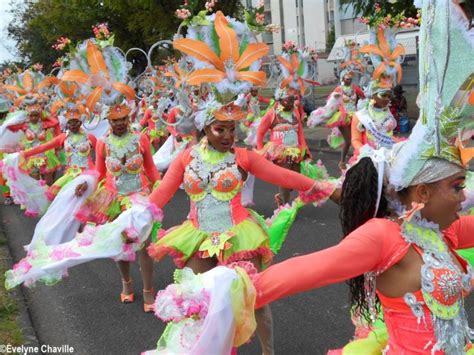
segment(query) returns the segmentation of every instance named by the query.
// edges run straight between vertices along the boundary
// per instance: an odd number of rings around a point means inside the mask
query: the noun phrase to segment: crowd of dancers
[[[137,254],[143,283],[143,312],[153,312],[169,325],[150,354],[232,354],[256,332],[264,355],[274,354],[271,302],[287,296],[342,281],[349,282],[352,304],[350,317],[357,328],[352,342],[330,354],[469,354],[474,333],[469,327],[463,301],[471,288],[474,239],[474,218],[468,214],[473,202],[470,191],[463,190],[471,177],[467,167],[474,149],[467,147],[472,136],[474,64],[474,35],[462,1],[419,0],[420,19],[385,16],[379,6],[368,21],[371,35],[368,44],[347,43],[348,55],[341,65],[340,83],[329,96],[326,104],[307,115],[302,106],[308,86],[317,85],[311,67],[317,59],[312,49],[286,45],[274,68],[280,81],[272,95],[261,95],[268,78],[261,66],[270,49],[255,34],[266,29],[259,18],[242,22],[214,11],[212,2],[194,23],[186,14],[187,34],[178,33],[171,44],[180,55],[159,67],[151,68],[132,81],[125,56],[113,44],[113,37],[106,25],[97,26],[92,37],[71,46],[56,75],[43,75],[37,66],[16,73],[4,71],[0,88],[0,159],[0,180],[5,204],[19,204],[28,216],[40,217],[25,256],[5,274],[7,288],[59,283],[71,266],[107,257],[117,262],[122,284],[117,301],[127,303],[136,302],[129,266]],[[320,208],[329,199],[339,205],[344,240],[330,248],[272,265],[272,258],[280,249],[300,208],[308,203]],[[393,135],[397,122],[389,107],[393,89],[402,80],[403,47],[396,42],[395,31],[406,23],[420,23],[420,91],[417,101],[421,114],[409,138]],[[341,149],[340,177],[330,177],[321,162],[315,162],[305,139],[304,127],[321,125],[333,129],[329,140],[333,148]],[[267,219],[253,210],[255,177],[278,187],[275,213]],[[179,226],[162,229],[163,209],[181,188],[191,201],[188,217]],[[168,256],[176,263],[175,282],[159,292],[154,291],[153,274],[155,263]],[[292,201],[291,190],[299,193]],[[238,142],[240,131],[246,138]]]

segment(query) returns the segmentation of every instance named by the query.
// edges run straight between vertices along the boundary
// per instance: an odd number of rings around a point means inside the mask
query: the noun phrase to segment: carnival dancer
[[[85,96],[86,105],[91,113],[97,103],[113,102],[107,117],[112,131],[104,138],[98,140],[96,146],[96,162],[94,171],[86,171],[64,187],[59,193],[45,216],[47,221],[55,217],[50,211],[55,204],[57,210],[62,213],[60,203],[68,202],[64,209],[70,213],[62,215],[68,228],[59,225],[60,233],[44,223],[34,232],[38,239],[32,251],[7,273],[5,284],[10,288],[22,283],[29,286],[39,280],[49,285],[56,283],[66,275],[69,267],[100,258],[112,258],[117,261],[122,278],[122,291],[119,299],[126,304],[135,300],[129,273],[130,261],[134,261],[137,253],[140,257],[140,268],[143,280],[144,312],[150,312],[154,296],[152,281],[153,264],[145,249],[153,222],[152,217],[157,218],[158,214],[144,205],[148,193],[161,177],[153,164],[150,143],[146,135],[131,132],[129,128],[129,117],[131,110],[122,100],[123,95],[129,102],[135,99],[135,91],[123,82],[126,78],[126,70],[118,65],[126,62],[122,52],[111,47],[111,40],[89,39],[78,44],[71,54],[70,62],[87,59],[86,65],[81,66],[82,70],[77,69],[65,70],[61,77],[62,81],[73,83],[81,86],[81,91]],[[3,163],[3,171],[14,169],[18,156],[13,155]],[[86,223],[81,233],[76,233],[78,225],[74,223],[74,216]],[[138,210],[140,217],[135,218]],[[125,228],[128,238],[124,237]]]
[[[366,144],[376,149],[383,147],[390,148],[394,143],[393,131],[396,127],[397,123],[391,112],[389,107],[392,90],[392,79],[389,77],[371,81],[368,89],[370,98],[362,109],[356,112],[351,124],[351,141],[354,151],[354,157],[357,157],[362,146]]]
[[[96,169],[99,174],[99,181],[103,181],[98,188],[87,200],[76,217],[83,222],[102,224],[113,220],[130,205],[134,195],[147,195],[151,189],[160,179],[160,175],[153,163],[150,144],[146,135],[132,133],[129,128],[129,116],[130,110],[125,104],[118,104],[110,109],[108,117],[111,131],[104,139],[98,139],[96,146]],[[154,297],[152,284],[153,264],[145,249],[146,244],[139,253],[143,285],[144,309],[146,313],[152,311],[151,306]],[[134,296],[130,274],[130,263],[126,261],[119,261],[118,265],[122,278],[122,291],[120,297],[122,303],[129,303],[134,301]],[[78,197],[88,188],[86,183],[79,186],[75,191]]]
[[[152,145],[154,154],[162,145],[167,137],[166,125],[163,122],[161,117],[164,113],[164,108],[160,109],[159,104],[159,98],[153,98],[150,106],[146,109],[143,117],[139,122],[144,131],[148,136]]]
[[[94,165],[92,156],[97,140],[93,134],[86,134],[82,128],[82,123],[86,114],[85,107],[78,103],[68,102],[62,115],[66,120],[67,132],[60,134],[49,142],[21,152],[22,157],[26,159],[53,149],[57,150],[64,150],[66,158],[66,164],[63,176],[48,188],[47,196],[50,201],[54,199],[61,188],[78,176],[85,170],[94,169]]]
[[[48,142],[60,133],[60,128],[57,120],[46,113],[45,108],[47,101],[47,97],[40,92],[58,80],[56,78],[46,77],[41,73],[33,70],[26,70],[16,76],[14,81],[12,76],[8,82],[12,82],[3,86],[5,90],[15,93],[17,97],[14,102],[15,108],[25,110],[28,114],[25,120],[20,123],[10,125],[6,128],[12,132],[18,132],[21,134],[20,149],[27,149]],[[35,179],[44,179],[49,186],[54,182],[54,174],[61,166],[60,161],[54,150],[50,150],[40,156],[29,159],[23,168],[28,171]]]
[[[308,126],[313,127],[323,122],[327,128],[336,129],[340,132],[332,132],[328,140],[331,146],[335,146],[331,140],[339,133],[343,136],[344,142],[341,152],[341,158],[339,164],[339,169],[344,170],[346,166],[346,159],[351,143],[351,125],[352,119],[357,109],[357,103],[359,99],[365,99],[365,95],[360,87],[352,83],[354,74],[351,70],[343,70],[341,73],[341,85],[337,86],[333,92],[329,96],[327,103],[324,107],[319,108],[311,113],[311,117],[308,121]]]
[[[248,146],[252,147],[256,147],[256,135],[261,119],[264,114],[266,110],[262,110],[261,106],[263,105],[270,106],[273,101],[261,95],[260,95],[257,88],[252,88],[249,93],[242,97],[242,101],[236,99],[236,103],[240,106],[244,105],[247,109],[248,113],[246,119],[243,123],[243,126],[247,127],[247,136],[244,141]]]
[[[182,183],[191,201],[190,218],[179,226],[168,230],[148,248],[150,255],[158,261],[166,255],[172,256],[178,267],[188,266],[196,272],[205,272],[220,264],[227,264],[238,261],[250,261],[259,269],[269,263],[272,257],[265,225],[253,212],[244,208],[241,203],[241,189],[249,173],[268,182],[305,192],[322,201],[333,196],[335,186],[328,182],[318,182],[286,169],[277,167],[258,154],[234,146],[236,123],[247,115],[232,101],[243,90],[247,90],[253,85],[262,85],[265,81],[265,74],[259,70],[258,60],[268,52],[268,47],[262,43],[254,43],[250,30],[237,37],[233,27],[234,19],[228,20],[220,11],[208,19],[219,37],[219,48],[214,48],[211,43],[204,43],[200,40],[188,38],[174,40],[174,48],[205,62],[204,58],[196,53],[196,47],[208,58],[219,58],[212,63],[219,69],[229,60],[236,64],[236,75],[230,76],[223,73],[220,80],[214,83],[215,98],[210,96],[198,111],[196,118],[196,126],[205,133],[205,137],[196,145],[186,150],[173,162],[160,185],[150,196],[150,201],[160,208],[164,208]],[[257,313],[258,334],[264,354],[273,354],[272,319],[268,306]],[[188,85],[199,85],[212,80],[211,73],[206,69],[196,69],[187,80]],[[239,41],[244,41],[243,53],[233,52],[233,48],[238,48]],[[251,73],[243,69],[248,67],[252,68]],[[215,54],[220,47],[220,57]],[[252,42],[244,42],[245,37]]]
[[[43,117],[43,112],[44,98],[37,94],[27,94],[22,101],[22,107],[27,111],[27,122],[16,125],[9,126],[8,129],[13,132],[22,131],[24,135],[20,143],[21,150],[24,150],[32,148],[50,141],[60,134],[59,124],[58,121],[50,117]],[[51,149],[37,156],[32,157],[26,160],[23,168],[28,171],[33,178],[45,180],[47,185],[51,185],[54,181],[54,173],[62,166],[55,150]]]
[[[268,159],[278,165],[287,169],[295,171],[299,171],[301,161],[310,156],[304,135],[302,120],[299,111],[295,106],[295,97],[289,94],[287,89],[277,89],[275,96],[277,102],[276,107],[268,111],[262,119],[257,132],[257,148],[260,153]],[[288,203],[290,198],[290,190],[282,186],[279,193],[274,197],[279,206]],[[265,135],[270,130],[270,139],[268,143],[263,144]]]
[[[420,117],[409,139],[394,145],[391,151],[384,148],[376,150],[367,145],[360,150],[360,161],[348,169],[343,185],[341,219],[345,237],[338,245],[315,253],[290,259],[270,267],[259,274],[248,273],[242,277],[242,268],[215,270],[221,273],[219,283],[225,283],[225,278],[245,283],[252,279],[255,289],[247,289],[246,296],[256,295],[255,308],[259,308],[284,297],[349,279],[353,306],[359,313],[368,316],[368,321],[374,321],[380,305],[387,325],[388,338],[380,338],[376,334],[365,341],[351,343],[343,350],[343,354],[369,353],[378,354],[429,354],[444,355],[472,353],[473,332],[468,325],[464,299],[471,289],[472,271],[466,261],[459,256],[455,250],[474,246],[474,216],[457,216],[465,197],[463,191],[467,164],[474,155],[474,149],[464,147],[458,137],[472,124],[468,104],[469,93],[460,100],[457,96],[458,89],[464,87],[474,69],[474,63],[471,59],[473,46],[464,34],[467,26],[452,20],[457,11],[451,1],[421,1],[423,21],[420,32],[420,68],[421,108]],[[186,279],[188,285],[196,282],[192,292],[203,290],[213,296],[212,288],[205,287],[209,275]],[[198,343],[201,336],[207,339],[210,333],[201,328],[193,331]],[[171,302],[157,298],[158,315]],[[228,322],[240,327],[237,317],[229,317]],[[184,316],[182,321],[190,329],[194,323]],[[189,293],[180,295],[190,302],[193,298]],[[221,324],[222,334],[212,333],[217,338],[228,330]],[[443,65],[439,65],[439,57],[447,58]],[[178,283],[171,286],[169,290],[181,287]],[[206,316],[200,323],[207,324]],[[466,71],[460,72],[461,64]],[[239,298],[243,303],[248,298]],[[238,312],[246,313],[241,307]]]
[[[268,265],[272,256],[264,229],[253,213],[246,210],[240,203],[240,192],[248,172],[265,181],[291,188],[304,191],[312,190],[323,198],[329,198],[334,190],[330,183],[320,185],[312,180],[289,170],[276,167],[257,154],[246,150],[233,147],[235,127],[235,120],[239,120],[239,113],[235,112],[232,105],[212,112],[204,124],[206,137],[197,145],[185,151],[173,162],[162,183],[150,196],[150,200],[162,209],[183,182],[191,201],[190,219],[178,227],[170,229],[148,248],[150,255],[159,260],[167,254],[173,256],[178,267],[189,266],[196,272],[207,271],[219,263],[225,264],[241,260],[250,260],[259,268],[263,265]],[[270,309],[263,309],[257,317],[260,329],[258,330],[264,353],[272,353],[271,330],[261,322],[271,322]],[[241,113],[241,120],[245,114]]]

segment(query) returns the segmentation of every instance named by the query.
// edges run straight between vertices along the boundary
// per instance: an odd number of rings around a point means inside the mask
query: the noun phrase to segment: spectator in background
[[[391,111],[393,115],[397,121],[397,126],[396,131],[402,133],[407,133],[409,130],[409,123],[407,107],[407,101],[404,95],[403,96],[404,91],[402,85],[398,85],[394,87],[391,102]]]

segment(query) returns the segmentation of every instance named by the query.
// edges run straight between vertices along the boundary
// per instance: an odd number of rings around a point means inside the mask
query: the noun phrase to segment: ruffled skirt
[[[272,261],[273,254],[270,248],[268,235],[265,230],[266,226],[262,225],[261,221],[251,215],[240,223],[222,233],[211,233],[203,231],[195,227],[192,221],[188,220],[179,226],[169,229],[160,236],[157,242],[151,244],[148,248],[149,255],[158,261],[166,255],[172,256],[176,265],[180,268],[184,267],[186,263],[191,257],[196,256],[200,258],[211,257],[216,257],[219,263],[225,265],[237,261],[244,260],[248,260],[257,256],[261,256],[263,266],[267,265]]]
[[[266,143],[264,147],[260,150],[258,152],[267,158],[267,159],[277,163],[286,163],[290,161],[293,163],[300,163],[303,159],[304,152],[301,148],[294,146],[287,146],[283,144],[279,144],[269,141],[271,142]]]
[[[23,169],[31,174],[32,173],[36,173],[45,174],[57,171],[62,165],[60,160],[56,154],[54,150],[46,151],[43,155],[34,156],[27,159],[24,163]]]
[[[127,195],[122,195],[109,189],[102,183],[97,189],[85,202],[76,215],[76,218],[80,221],[84,223],[90,222],[96,224],[102,224],[113,221],[116,218],[124,211],[131,207],[131,197],[135,195],[147,195],[147,192],[134,193]]]
[[[338,110],[333,114],[325,124],[326,128],[346,127],[351,125],[352,113],[342,113]]]
[[[64,175],[54,182],[48,189],[47,193],[47,197],[49,201],[53,201],[61,189],[65,186],[72,181],[82,173],[82,169],[75,167],[70,167],[65,171]]]

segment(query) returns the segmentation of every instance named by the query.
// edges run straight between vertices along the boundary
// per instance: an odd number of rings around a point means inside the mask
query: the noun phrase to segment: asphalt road
[[[99,260],[70,269],[70,275],[59,284],[50,287],[39,284],[33,289],[23,289],[34,328],[41,344],[56,345],[68,345],[74,347],[74,354],[138,354],[142,351],[153,349],[165,325],[152,314],[146,314],[142,312],[141,281],[137,264],[133,266],[132,274],[136,296],[136,303],[125,305],[118,302],[121,284],[119,273],[113,260]],[[325,354],[328,349],[340,347],[349,340],[353,332],[348,309],[348,287],[344,284],[339,284],[291,297],[272,304],[276,354]],[[275,262],[294,256],[319,250],[335,244],[340,240],[341,234],[338,218],[338,207],[331,202],[319,209],[307,205],[302,209],[281,251],[275,258]],[[22,215],[17,206],[0,206],[1,222],[8,237],[11,252],[15,262],[25,255],[22,246],[29,243],[36,221]],[[189,203],[184,193],[180,190],[165,210],[164,226],[168,227],[182,223],[188,213]],[[257,180],[255,200],[257,211],[266,216],[270,216],[274,208],[273,196],[277,188]],[[162,289],[171,282],[174,266],[169,258],[156,264],[154,280],[155,289]],[[323,161],[331,174],[337,174],[337,154],[318,153],[313,155]],[[238,354],[262,354],[255,336],[250,343],[240,348]],[[474,314],[473,301],[466,305],[469,314]]]

